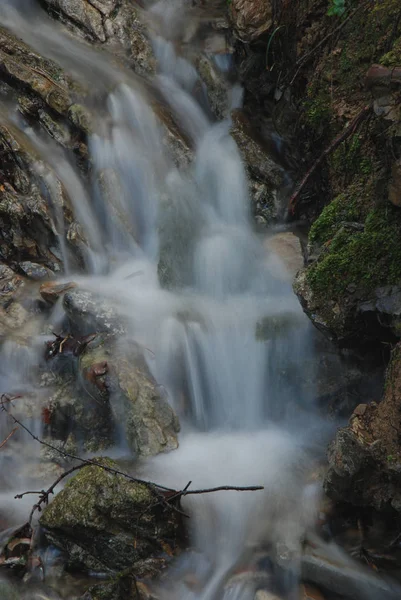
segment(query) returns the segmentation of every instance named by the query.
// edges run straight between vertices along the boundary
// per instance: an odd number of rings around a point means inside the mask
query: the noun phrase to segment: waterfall
[[[146,83],[127,71],[115,67],[101,52],[81,46],[56,27],[33,2],[2,2],[0,21],[45,55],[63,65],[81,81],[86,81],[98,102],[91,105],[95,118],[88,145],[91,165],[90,178],[83,178],[71,155],[17,117],[12,106],[9,116],[52,172],[50,192],[59,180],[71,202],[71,208],[85,238],[84,274],[70,266],[67,278],[105,298],[128,324],[126,337],[151,350],[146,359],[155,379],[165,390],[181,422],[180,449],[149,460],[146,467],[149,478],[180,490],[191,480],[194,487],[262,485],[264,490],[250,493],[225,492],[183,499],[183,508],[191,515],[190,526],[194,551],[178,560],[175,587],[160,590],[161,597],[205,600],[253,598],[252,581],[226,585],[237,568],[253,564],[255,548],[260,544],[271,547],[274,556],[282,546],[292,555],[291,563],[296,573],[305,536],[314,526],[320,491],[309,479],[325,443],[325,426],[313,406],[313,390],[306,393],[299,385],[305,362],[315,357],[310,326],[292,292],[291,279],[280,260],[264,246],[252,223],[246,170],[230,131],[230,117],[218,122],[210,117],[206,96],[193,93],[200,80],[195,67],[175,50],[174,36],[182,35],[185,22],[185,2],[159,3],[150,9],[160,25],[151,40],[159,71]],[[32,356],[45,335],[39,329],[18,352],[7,341],[2,350],[2,388],[9,386],[14,373],[18,373],[19,386],[35,394],[32,371],[39,368]],[[166,125],[153,107],[155,97],[163,103],[188,142],[189,164],[180,166],[166,140]],[[273,323],[272,333],[262,340],[257,333],[260,322]],[[195,591],[185,584],[185,573],[195,573],[199,584]],[[236,85],[226,92],[235,99],[242,97]],[[61,318],[55,310],[47,329]]]

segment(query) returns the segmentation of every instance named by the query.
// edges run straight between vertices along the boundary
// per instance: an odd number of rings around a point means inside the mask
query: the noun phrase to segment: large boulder
[[[389,203],[377,206],[364,198],[360,189],[351,189],[336,197],[323,211],[312,227],[309,234],[308,257],[309,265],[298,273],[294,283],[294,289],[305,311],[314,324],[341,347],[363,347],[367,344],[375,346],[383,342],[393,342],[400,338],[401,312],[401,246],[399,242],[401,230],[401,212]]]
[[[356,407],[347,427],[339,429],[329,451],[329,467],[325,481],[325,490],[330,497],[337,501],[347,502],[360,506],[371,506],[378,510],[383,510],[390,506],[401,512],[401,447],[400,443],[401,423],[401,347],[399,343],[394,350],[387,372],[384,396],[380,403],[362,404]]]
[[[63,304],[68,319],[67,332],[64,336],[57,336],[48,343],[46,353],[50,368],[66,380],[66,388],[59,388],[47,408],[49,412],[49,430],[55,432],[71,432],[82,441],[84,448],[91,451],[108,447],[114,443],[126,442],[133,452],[142,456],[149,456],[178,448],[177,434],[180,428],[178,419],[168,401],[165,390],[153,379],[144,357],[145,350],[126,337],[128,323],[124,323],[111,303],[88,291],[77,288],[70,289],[73,284],[67,284],[59,289],[47,285],[40,288],[46,297],[53,301],[52,295],[64,295]],[[70,376],[77,376],[79,393],[71,387]]]
[[[179,430],[179,421],[168,402],[163,387],[158,385],[151,375],[142,354],[142,350],[133,344],[120,346],[113,337],[108,337],[89,345],[79,360],[79,370],[82,386],[92,397],[109,404],[116,425],[120,433],[132,451],[141,456],[151,456],[178,448],[177,434]]]
[[[64,552],[68,569],[106,572],[120,572],[126,569],[136,569],[141,576],[146,570],[146,563],[150,560],[150,569],[154,568],[155,562],[159,561],[159,566],[163,565],[162,555],[168,547],[170,553],[177,547],[180,533],[180,513],[159,500],[161,495],[150,486],[140,483],[133,482],[122,476],[109,472],[107,468],[119,469],[118,465],[108,458],[98,459],[106,469],[96,466],[85,466],[72,478],[44,511],[40,519],[46,540]]]
[[[273,3],[269,0],[232,0],[230,3],[230,8],[229,10],[232,21],[235,34],[243,41],[249,42],[253,41],[270,29],[273,21]]]

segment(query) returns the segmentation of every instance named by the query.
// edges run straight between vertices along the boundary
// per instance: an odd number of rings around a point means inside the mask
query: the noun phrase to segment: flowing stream
[[[255,566],[260,548],[268,548],[273,559],[287,566],[277,575],[281,596],[296,598],[303,540],[313,531],[321,494],[313,476],[323,457],[330,429],[313,406],[314,392],[299,385],[306,364],[314,361],[314,336],[291,289],[291,278],[281,260],[265,246],[266,237],[254,232],[246,172],[230,130],[230,118],[217,122],[211,117],[206,94],[194,65],[176,51],[175,36],[182,34],[187,24],[183,3],[157,3],[148,10],[156,25],[152,41],[158,67],[155,77],[145,83],[122,67],[118,70],[106,55],[82,46],[57,27],[34,2],[2,1],[0,22],[45,56],[57,61],[92,89],[93,104],[94,132],[90,137],[91,181],[85,181],[68,153],[24,122],[13,106],[6,106],[7,117],[35,149],[39,157],[37,170],[51,191],[61,182],[69,197],[86,241],[82,248],[85,272],[78,272],[64,243],[63,222],[56,210],[53,216],[66,269],[60,281],[73,281],[106,299],[126,324],[125,337],[139,343],[156,381],[165,388],[181,423],[180,448],[147,461],[145,470],[150,479],[180,490],[191,480],[192,488],[263,485],[262,492],[225,492],[184,499],[183,506],[191,515],[190,524],[193,550],[174,564],[173,584],[159,590],[160,597],[212,600],[254,599],[255,581],[232,574]],[[57,304],[46,324],[40,316],[29,331],[29,344],[22,345],[12,338],[3,344],[1,362],[1,390],[27,394],[31,404],[29,426],[41,437],[41,416],[32,408],[44,395],[37,378],[43,344],[64,319],[62,308]],[[161,98],[188,141],[192,160],[179,164],[166,139],[166,126],[154,108],[154,97]],[[3,469],[6,483],[19,492],[25,477],[21,466],[10,475]],[[235,84],[227,90],[232,109],[241,104],[241,90]],[[37,445],[26,436],[19,441],[26,454],[38,453]],[[259,324],[279,323],[270,336],[257,336]],[[0,494],[2,511],[10,510],[10,491]],[[16,520],[28,509],[28,499],[19,505]],[[185,578],[190,572],[199,584],[192,589]],[[116,446],[125,452],[123,426]],[[6,434],[9,424],[3,419],[0,431]],[[365,598],[379,598],[378,594],[366,591]]]

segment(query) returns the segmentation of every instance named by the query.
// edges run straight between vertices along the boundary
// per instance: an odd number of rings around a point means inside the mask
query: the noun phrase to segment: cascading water
[[[130,74],[115,70],[100,53],[79,48],[53,26],[34,4],[7,2],[0,7],[0,21],[46,55],[63,63],[80,81],[88,77],[101,94],[107,88],[107,103],[99,109],[99,120],[89,142],[92,165],[90,185],[84,183],[70,156],[31,129],[10,107],[8,117],[36,149],[47,170],[47,186],[51,193],[59,180],[67,192],[87,243],[84,258],[87,274],[67,273],[81,286],[106,298],[127,325],[126,336],[152,352],[144,355],[155,378],[165,388],[182,424],[179,450],[152,459],[146,466],[149,478],[180,490],[191,480],[196,487],[264,485],[264,490],[250,493],[225,492],[183,501],[184,509],[191,513],[190,525],[195,551],[177,563],[174,587],[160,590],[161,597],[213,600],[220,598],[253,599],[254,582],[239,580],[223,589],[234,569],[255,563],[255,548],[268,545],[276,559],[283,547],[296,577],[303,539],[315,521],[319,492],[309,479],[321,449],[326,427],[313,411],[312,397],[302,392],[298,383],[305,360],[314,357],[310,327],[291,290],[290,280],[278,258],[263,246],[263,241],[252,229],[246,174],[239,152],[230,134],[230,118],[218,123],[211,121],[204,92],[197,98],[192,94],[199,79],[195,68],[186,59],[176,54],[171,36],[185,24],[184,4],[178,3],[166,11],[164,2],[154,5],[149,14],[157,18],[158,30],[152,42],[160,70],[151,83],[166,104],[194,150],[191,166],[178,168],[166,145],[164,125],[151,107],[151,93]],[[2,349],[2,389],[26,392],[37,400],[42,395],[34,376],[38,366],[38,347],[45,339],[43,326],[38,319],[29,348],[9,340]],[[57,306],[47,324],[48,329],[64,319]],[[196,590],[187,587],[185,573],[195,573],[198,583]],[[282,593],[297,593],[292,581],[287,590],[285,577],[281,577]],[[257,329],[267,323],[267,339],[260,339]],[[60,217],[54,214],[54,221],[62,237]],[[68,251],[64,248],[65,264],[69,264]],[[280,324],[269,331],[269,323]]]

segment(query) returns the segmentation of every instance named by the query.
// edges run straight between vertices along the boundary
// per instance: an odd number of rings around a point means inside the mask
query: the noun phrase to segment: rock
[[[52,17],[59,19],[66,24],[77,34],[86,38],[90,41],[107,47],[113,54],[117,55],[139,74],[148,74],[154,72],[155,62],[151,46],[146,34],[145,29],[139,18],[139,11],[130,0],[95,0],[89,3],[85,0],[42,0]]]
[[[143,350],[134,343],[124,342],[125,325],[114,307],[106,301],[89,292],[79,289],[71,289],[64,294],[63,304],[70,323],[70,334],[64,338],[60,337],[49,343],[47,356],[52,368],[64,376],[78,372],[80,389],[85,393],[78,403],[74,394],[64,403],[68,408],[68,416],[72,430],[83,433],[89,450],[91,419],[96,425],[97,434],[93,437],[94,447],[106,447],[113,433],[112,422],[116,425],[115,435],[123,436],[133,452],[143,456],[148,456],[174,449],[178,446],[177,433],[179,429],[178,419],[169,404],[163,387],[158,385],[151,375],[143,356]],[[60,403],[56,401],[56,416],[61,409]]]
[[[253,177],[257,180],[271,185],[276,188],[282,186],[284,179],[284,173],[282,168],[272,160],[266,150],[258,139],[249,121],[241,110],[235,110],[231,112],[232,124],[231,134],[238,146],[248,169]]]
[[[69,239],[66,232],[63,245],[57,231],[58,225],[67,232],[72,223],[72,214],[66,194],[59,185],[49,186],[49,179],[57,180],[53,171],[43,163],[28,137],[11,123],[3,122],[0,126],[0,148],[3,158],[0,168],[0,177],[3,182],[0,188],[0,258],[16,270],[35,278],[48,277],[53,273],[62,271],[64,258],[61,247],[68,253],[72,265],[81,262],[80,245]]]
[[[135,597],[135,587],[132,578],[119,577],[117,581],[113,582],[95,585],[90,588],[81,596],[79,600],[123,600],[127,598]]]
[[[266,590],[258,590],[254,596],[254,600],[282,600],[279,596],[270,592]]]
[[[74,289],[77,285],[73,282],[62,283],[52,282],[46,282],[41,285],[40,290],[40,295],[48,304],[53,305],[68,291]]]
[[[345,563],[328,557],[323,553],[307,547],[301,559],[301,576],[304,581],[312,582],[320,588],[345,599],[354,600],[364,600],[371,595],[382,600],[396,600],[400,594],[400,589],[397,583],[386,580],[362,568],[355,567],[351,562]]]
[[[201,80],[205,83],[207,96],[209,100],[210,107],[214,115],[219,119],[227,117],[230,106],[230,87],[223,74],[218,70],[210,57],[201,53],[195,64]]]
[[[270,153],[258,139],[243,111],[237,110],[231,112],[232,122],[231,134],[238,146],[246,166],[255,214],[263,216],[267,222],[274,220],[280,212],[280,207],[277,205],[275,191],[284,185],[284,171],[271,157]]]
[[[22,272],[25,275],[31,279],[36,280],[48,279],[52,274],[50,270],[39,264],[28,261],[24,261],[19,263],[19,268]]]
[[[273,19],[273,8],[271,0],[232,0],[230,3],[229,12],[232,20],[234,32],[240,40],[248,42],[255,40],[264,33],[271,27]]]
[[[42,456],[58,463],[63,461],[62,450],[78,455],[82,451],[91,452],[103,450],[114,445],[116,432],[111,409],[107,396],[99,394],[95,399],[91,394],[82,393],[82,389],[76,386],[73,380],[65,379],[53,375],[53,381],[46,387],[48,399],[42,409],[43,433],[44,438],[50,438],[53,445],[58,446],[62,453],[53,451],[47,447],[43,447]]]
[[[125,600],[132,597],[138,600],[156,600],[154,596],[151,595],[144,583],[136,580],[130,572],[126,575],[120,575],[114,580],[110,582],[96,585],[91,587],[79,600]]]
[[[252,204],[252,212],[256,217],[256,223],[265,227],[276,219],[277,217],[278,208],[277,195],[270,185],[259,182],[251,179],[249,182],[249,186]]]
[[[83,387],[94,397],[109,403],[115,421],[119,426],[131,450],[139,455],[148,456],[178,448],[177,434],[179,430],[179,422],[168,402],[162,387],[158,386],[152,377],[138,347],[119,347],[113,338],[107,336],[103,343],[95,347],[88,345],[80,360],[80,372]]]
[[[94,6],[90,3],[83,0],[45,0],[48,7],[53,14],[62,14],[64,18],[78,25],[92,38],[99,41],[104,42],[106,38],[103,25],[102,13]]]
[[[80,289],[71,289],[64,295],[63,302],[63,306],[69,319],[72,332],[82,336],[97,332],[119,334],[124,334],[126,330],[125,326],[122,322],[120,317],[114,307],[110,303],[91,292]]]
[[[378,404],[374,403],[357,407],[353,414],[347,427],[339,430],[329,450],[329,465],[324,484],[325,491],[334,500],[347,502],[359,506],[371,506],[378,510],[385,510],[390,504],[396,511],[401,511],[401,454],[398,434],[401,430],[401,419],[399,414],[401,374],[401,347],[399,343],[393,352],[386,376],[385,390],[383,400]]]
[[[379,287],[368,292],[353,287],[336,298],[328,297],[321,293],[316,293],[311,284],[310,269],[306,268],[298,272],[294,281],[294,290],[298,297],[304,310],[314,325],[330,339],[343,348],[354,348],[379,341],[388,342],[394,342],[400,337],[401,327],[401,287],[394,285]]]
[[[299,238],[290,232],[283,232],[281,233],[275,234],[268,238],[266,240],[265,246],[276,254],[283,262],[291,278],[304,266],[304,260],[301,246]]]
[[[136,565],[146,559],[159,556],[164,552],[166,544],[175,550],[180,532],[180,517],[178,513],[159,503],[160,497],[150,486],[130,481],[120,475],[116,475],[96,466],[85,466],[72,478],[44,511],[40,519],[46,540],[57,547],[65,553],[68,569],[117,572],[132,568],[134,575]],[[118,469],[118,465],[108,458],[98,459],[104,466]]]
[[[394,340],[400,337],[401,325],[401,287],[397,285],[389,285],[374,289],[370,295],[370,299],[359,301],[356,308],[356,315],[362,320],[364,324],[369,326],[373,335],[379,336],[383,339],[389,339]]]
[[[224,587],[225,590],[235,589],[242,588],[253,588],[254,591],[258,590],[258,588],[263,588],[268,587],[271,583],[271,575],[265,571],[257,570],[244,570],[231,576],[226,583]]]
[[[0,27],[0,68],[11,81],[11,85],[15,84],[26,88],[31,93],[32,97],[40,99],[43,104],[59,114],[65,114],[72,102],[69,89],[71,82],[54,62],[43,58],[35,52],[21,40],[11,34],[6,30]]]
[[[319,589],[312,585],[308,584],[301,584],[300,589],[300,600],[325,600],[325,598]]]
[[[23,306],[22,302],[24,291],[26,287],[26,282],[21,276],[16,274],[13,270],[5,265],[0,263],[0,338],[22,327],[29,319],[29,310]]]
[[[381,116],[386,120],[392,121],[396,123],[400,121],[401,113],[398,96],[401,85],[401,67],[388,68],[382,65],[376,65],[371,66],[366,75],[365,84],[374,97],[374,110],[377,116]]]

